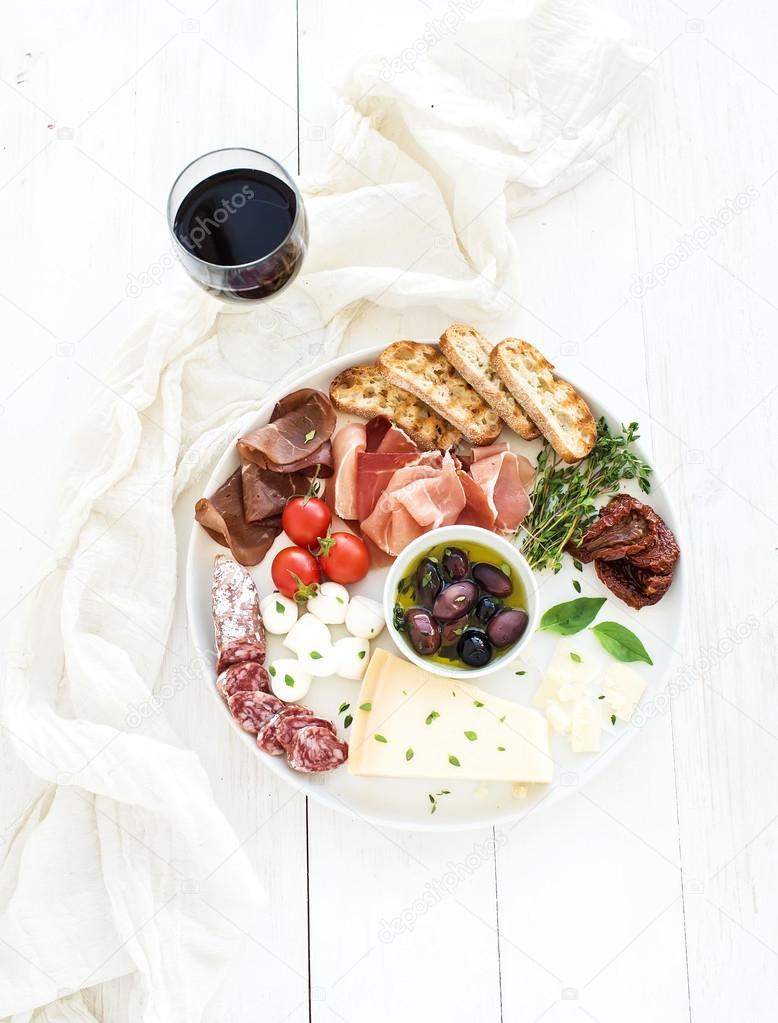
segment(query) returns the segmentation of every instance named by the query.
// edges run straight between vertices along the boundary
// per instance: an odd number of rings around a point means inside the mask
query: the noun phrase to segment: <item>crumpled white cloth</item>
[[[160,714],[138,723],[127,709],[144,703],[158,680],[177,592],[176,539],[172,509],[181,490],[203,480],[242,420],[251,418],[267,383],[335,352],[349,323],[368,301],[387,306],[438,306],[447,316],[480,322],[507,307],[519,292],[517,259],[507,221],[570,187],[609,156],[615,131],[630,110],[649,55],[629,43],[624,25],[574,0],[560,0],[500,6],[472,1],[457,6],[450,32],[427,32],[405,50],[366,61],[351,70],[343,86],[329,164],[305,189],[313,244],[296,289],[321,320],[323,340],[312,349],[309,334],[289,338],[290,323],[280,320],[274,358],[260,352],[264,373],[256,372],[257,350],[241,338],[242,315],[222,315],[220,304],[187,282],[125,343],[108,382],[115,396],[99,401],[71,445],[70,492],[59,508],[62,557],[39,589],[20,650],[9,659],[1,717],[29,796],[12,830],[0,878],[0,1016],[81,1021],[91,1018],[78,991],[131,972],[135,980],[127,1018],[168,1023],[198,1020],[262,902],[253,872],[214,800],[196,752],[181,748]]]

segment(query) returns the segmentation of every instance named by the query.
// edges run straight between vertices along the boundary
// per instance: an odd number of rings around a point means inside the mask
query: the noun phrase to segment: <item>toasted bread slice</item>
[[[586,456],[594,446],[597,434],[596,423],[587,404],[569,383],[554,376],[552,372],[554,367],[537,349],[523,340],[509,338],[500,342],[491,350],[490,363],[495,372],[540,429],[543,435],[565,462],[575,462]]]
[[[540,432],[490,366],[489,357],[493,345],[475,328],[461,324],[453,324],[440,336],[440,348],[448,360],[460,374],[517,434],[527,441],[540,437]]]
[[[378,415],[385,415],[410,436],[421,450],[448,449],[460,441],[460,433],[426,404],[409,392],[393,385],[385,378],[375,365],[363,365],[349,368],[334,378],[330,385],[330,398],[336,408],[368,420]]]
[[[488,445],[499,436],[502,424],[496,413],[456,371],[436,346],[425,343],[402,340],[389,345],[379,356],[378,366],[384,377],[396,386],[407,390],[429,405],[457,429],[475,446]]]

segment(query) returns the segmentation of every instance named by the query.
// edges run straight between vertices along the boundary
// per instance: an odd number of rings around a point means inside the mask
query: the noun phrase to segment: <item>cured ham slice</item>
[[[241,460],[280,473],[297,472],[320,465],[320,476],[332,475],[332,450],[329,442],[336,425],[336,413],[328,397],[317,390],[304,388],[286,396],[276,404],[268,423],[239,439],[237,446]]]
[[[216,668],[217,676],[232,665],[245,661],[251,661],[261,665],[264,661],[266,648],[264,627],[262,621],[256,587],[248,572],[234,561],[220,554],[215,560],[212,587],[212,608],[217,659]]]
[[[367,441],[365,424],[359,423],[352,423],[344,426],[336,433],[332,441],[332,446],[335,472],[333,482],[327,486],[326,497],[333,512],[345,520],[358,519],[358,455],[366,450]]]
[[[280,515],[270,517],[261,522],[248,522],[245,517],[241,469],[237,469],[211,497],[198,500],[195,507],[195,519],[218,544],[229,548],[236,561],[242,565],[255,566],[261,561],[281,531],[281,520]]]
[[[301,473],[280,473],[270,470],[262,469],[252,463],[244,463],[241,468],[244,516],[248,523],[256,523],[281,514],[288,500],[296,494],[305,494],[309,486],[309,478]]]
[[[534,472],[528,460],[508,450],[505,450],[475,459],[470,468],[470,474],[483,492],[494,515],[494,530],[509,532],[515,530],[530,510],[531,504],[526,488]]]
[[[381,494],[386,490],[397,471],[407,466],[412,466],[420,462],[420,455],[409,452],[362,452],[357,455],[357,475],[358,483],[357,506],[357,516],[363,524],[373,511]]]
[[[447,454],[443,459],[441,467],[423,463],[400,468],[394,474],[378,500],[374,509],[362,525],[363,533],[385,553],[395,556],[414,539],[431,529],[455,523],[466,504],[465,493],[451,456]]]
[[[366,451],[371,452],[397,452],[414,453],[418,452],[418,447],[405,431],[393,424],[388,417],[380,415],[375,417],[368,422],[366,428]]]
[[[464,491],[466,503],[457,520],[457,524],[476,526],[493,531],[496,518],[496,511],[481,488],[468,473],[460,469],[457,474]]]

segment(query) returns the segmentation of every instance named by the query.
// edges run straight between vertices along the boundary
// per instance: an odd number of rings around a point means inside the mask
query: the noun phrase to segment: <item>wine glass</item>
[[[292,283],[301,268],[308,246],[308,225],[303,199],[293,179],[282,165],[266,154],[246,148],[235,147],[212,151],[192,161],[179,175],[172,186],[167,205],[167,218],[175,253],[191,279],[207,291],[228,303],[245,306],[255,305],[277,296]]]

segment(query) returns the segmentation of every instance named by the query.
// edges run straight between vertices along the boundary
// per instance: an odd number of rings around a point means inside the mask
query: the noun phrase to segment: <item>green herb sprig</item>
[[[522,538],[522,552],[533,569],[559,571],[566,546],[580,542],[586,529],[597,514],[596,500],[604,495],[618,493],[620,482],[636,479],[642,492],[649,493],[652,468],[629,449],[639,437],[637,423],[632,422],[618,434],[611,434],[603,417],[597,423],[597,439],[594,447],[587,457],[573,465],[563,462],[550,445],[546,442],[537,457],[537,471],[531,495],[532,508],[517,532]]]

